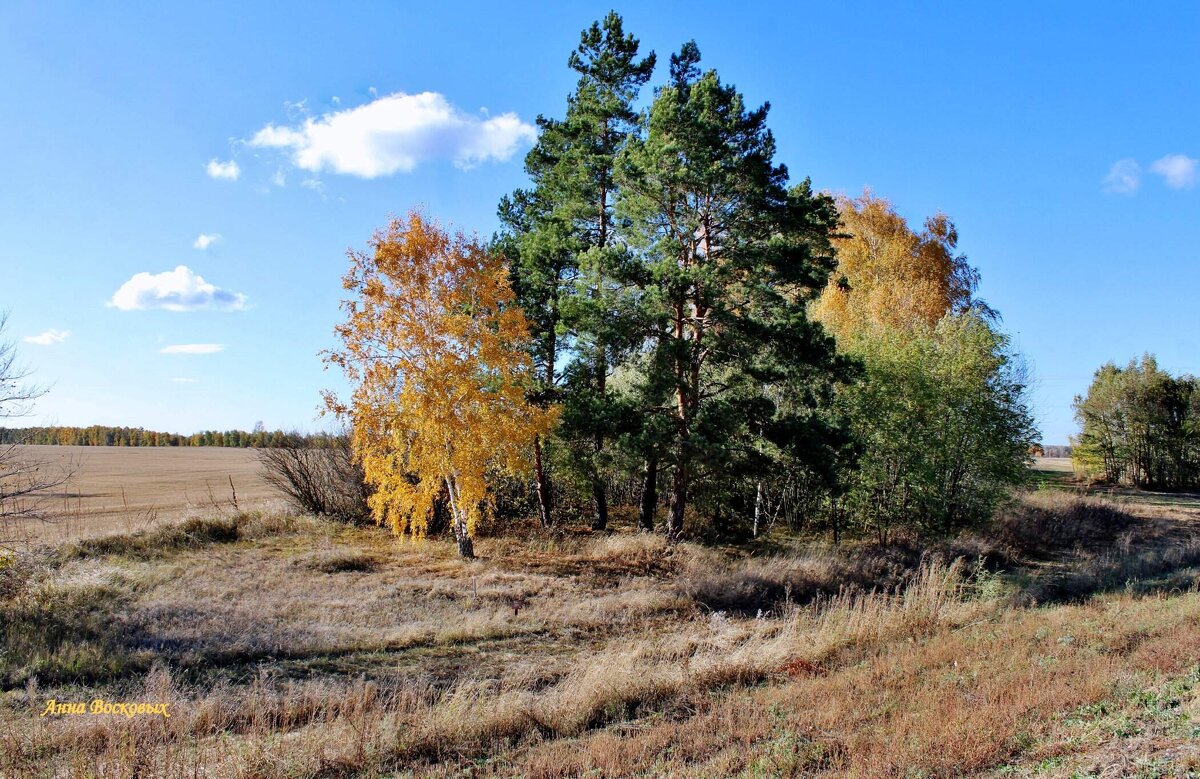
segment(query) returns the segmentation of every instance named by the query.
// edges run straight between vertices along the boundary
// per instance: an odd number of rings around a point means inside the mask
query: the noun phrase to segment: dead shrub
[[[336,437],[329,446],[314,447],[306,437],[297,433],[287,434],[281,445],[259,450],[258,454],[263,477],[287,497],[297,510],[349,522],[363,522],[371,515],[367,502],[370,492],[361,467],[355,462],[348,437],[344,435]]]

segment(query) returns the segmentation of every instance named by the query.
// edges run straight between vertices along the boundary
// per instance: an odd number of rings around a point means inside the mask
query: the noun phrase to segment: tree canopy
[[[953,222],[942,212],[926,219],[922,232],[913,231],[888,200],[866,191],[860,198],[839,197],[837,202],[842,228],[834,243],[837,253],[837,266],[814,309],[814,315],[839,338],[847,338],[879,325],[904,330],[923,324],[932,327],[947,313],[960,313],[973,308],[990,313],[990,309],[974,298],[980,274],[968,264],[966,256],[957,252],[959,234]]]
[[[645,119],[645,133],[631,141],[623,156],[623,213],[628,215],[632,242],[641,250],[641,316],[648,326],[644,348],[652,353],[645,365],[662,375],[649,378],[649,384],[668,388],[665,405],[650,410],[671,418],[669,445],[661,449],[672,472],[668,537],[682,534],[693,479],[700,471],[713,479],[741,463],[746,471],[764,468],[771,452],[787,451],[816,460],[822,447],[808,446],[830,430],[813,412],[830,397],[830,385],[845,376],[847,365],[836,356],[833,343],[807,315],[806,306],[835,264],[830,238],[838,220],[832,199],[813,193],[807,180],[789,188],[788,169],[774,162],[775,141],[766,124],[769,105],[749,109],[737,89],[723,82],[715,70],[700,72],[700,51],[691,41],[672,57],[669,81],[658,92]],[[785,387],[789,404],[777,403],[770,387]],[[774,436],[776,447],[761,445]]]
[[[619,413],[606,386],[619,357],[628,347],[628,303],[620,277],[628,255],[614,210],[620,193],[616,172],[618,155],[637,130],[638,116],[632,105],[656,66],[654,52],[639,58],[639,40],[624,32],[622,18],[614,12],[582,31],[580,43],[568,58],[568,66],[579,76],[575,91],[568,97],[565,116],[560,120],[539,117],[540,139],[527,156],[525,167],[533,186],[502,199],[499,209],[503,230],[497,245],[512,257],[514,287],[533,324],[533,351],[542,395],[557,397],[561,378],[571,385],[561,396],[566,406],[561,433],[574,468],[587,479],[593,502],[593,528],[602,530],[608,523],[607,499],[600,469],[606,441],[615,435]],[[550,488],[542,470],[540,436],[536,443],[539,503],[543,524],[551,522]]]
[[[996,324],[997,314],[975,297],[980,275],[957,250],[959,235],[952,221],[942,213],[926,219],[922,232],[912,229],[887,201],[868,192],[858,199],[838,198],[841,230],[835,242],[838,266],[813,308],[814,315],[837,336],[840,348],[862,362],[863,375],[839,395],[840,410],[849,421],[859,458],[841,473],[842,491],[833,517],[875,531],[882,541],[898,525],[922,533],[945,533],[986,519],[1013,486],[1022,484],[1028,471],[1028,453],[1037,436],[1026,399],[1026,368]]]

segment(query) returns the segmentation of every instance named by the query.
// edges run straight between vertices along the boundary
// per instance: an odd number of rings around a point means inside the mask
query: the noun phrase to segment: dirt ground
[[[270,507],[280,497],[261,476],[255,450],[212,447],[120,447],[18,446],[19,454],[45,463],[50,467],[72,473],[67,483],[45,497],[43,507],[51,522],[24,522],[21,535],[41,541],[52,542],[144,529],[160,523],[181,519],[200,511],[211,514],[214,508],[229,509],[246,509]]]

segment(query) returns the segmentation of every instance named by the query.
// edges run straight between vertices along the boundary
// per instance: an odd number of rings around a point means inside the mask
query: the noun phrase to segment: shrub
[[[345,521],[361,522],[371,515],[366,501],[370,493],[361,468],[354,460],[347,436],[337,436],[329,446],[315,447],[299,434],[291,433],[279,446],[258,450],[264,478],[284,494],[298,510]]]
[[[1036,434],[1026,402],[1024,367],[1004,335],[983,317],[968,314],[944,317],[934,328],[916,328],[907,334],[882,328],[854,342],[851,352],[863,360],[866,377],[843,394],[843,403],[863,450],[857,469],[848,475],[848,491],[843,503],[849,519],[864,529],[873,529],[884,544],[893,528],[907,528],[927,536],[948,535],[985,522],[1019,484],[1028,479],[1028,453]]]

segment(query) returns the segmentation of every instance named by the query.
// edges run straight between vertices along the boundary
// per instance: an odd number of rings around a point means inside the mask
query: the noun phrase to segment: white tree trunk
[[[474,557],[473,548],[473,542],[470,536],[464,511],[459,499],[454,478],[452,476],[446,478],[446,482],[452,516],[453,527],[460,554],[464,557],[469,559]]]
[[[763,494],[763,481],[759,480],[756,487],[756,491],[754,511],[753,529],[752,533],[754,537],[757,537],[759,531],[762,512]]]

